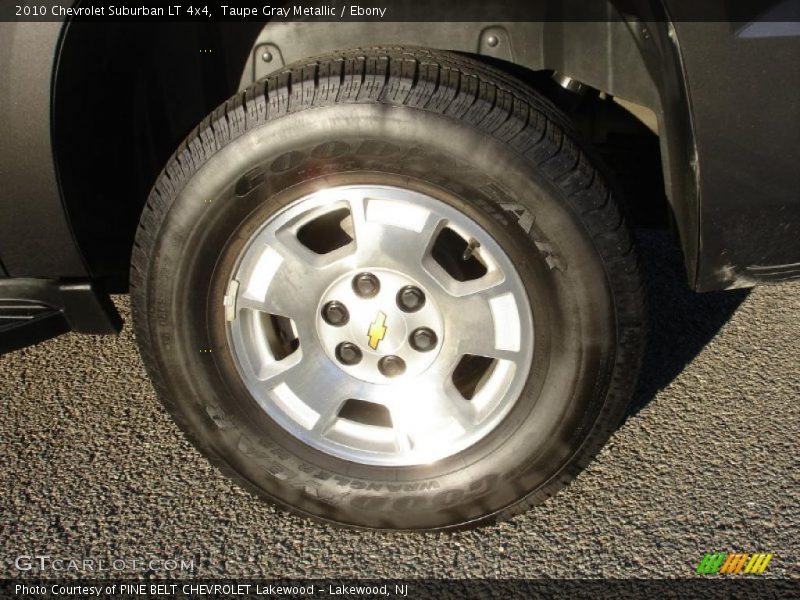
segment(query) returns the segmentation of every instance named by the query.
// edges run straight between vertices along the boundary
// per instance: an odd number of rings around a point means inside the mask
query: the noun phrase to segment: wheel
[[[562,114],[521,83],[466,57],[419,49],[375,48],[328,55],[294,65],[236,95],[206,118],[177,150],[157,181],[143,213],[132,258],[131,283],[134,324],[142,355],[160,398],[195,445],[220,469],[250,490],[303,514],[354,527],[413,529],[456,527],[508,516],[546,499],[578,473],[599,449],[623,416],[636,379],[642,345],[643,313],[635,247],[608,184]]]

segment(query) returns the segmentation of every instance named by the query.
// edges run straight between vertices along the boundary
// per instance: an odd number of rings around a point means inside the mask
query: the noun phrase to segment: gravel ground
[[[696,295],[686,289],[678,258],[660,233],[642,235],[651,308],[652,331],[641,383],[629,415],[595,462],[569,487],[545,504],[502,524],[454,534],[396,534],[344,531],[289,515],[253,498],[222,477],[186,442],[159,404],[141,364],[129,326],[119,337],[93,338],[70,334],[0,358],[0,457],[2,577],[18,576],[13,559],[22,554],[45,554],[61,558],[194,558],[198,576],[327,577],[690,577],[706,551],[774,552],[767,575],[800,578],[800,470],[798,446],[800,428],[800,285],[788,284],[743,292]],[[115,299],[126,320],[130,318],[127,296]]]

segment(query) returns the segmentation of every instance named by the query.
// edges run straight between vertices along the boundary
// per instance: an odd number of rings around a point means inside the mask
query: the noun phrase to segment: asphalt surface
[[[19,576],[13,562],[19,555],[44,554],[63,559],[194,559],[197,576],[329,577],[691,577],[706,551],[775,553],[766,575],[800,578],[800,401],[800,284],[787,284],[746,292],[694,295],[686,289],[678,257],[662,235],[647,234],[642,238],[653,324],[641,382],[629,416],[600,455],[574,483],[545,504],[505,523],[452,534],[395,534],[346,531],[293,516],[253,498],[219,475],[183,438],[159,404],[143,368],[129,326],[119,337],[95,338],[70,334],[0,358],[0,486],[2,578]],[[115,300],[126,319],[130,318],[127,296]]]

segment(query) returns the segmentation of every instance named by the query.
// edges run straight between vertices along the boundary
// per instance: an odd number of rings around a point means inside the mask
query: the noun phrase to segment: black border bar
[[[800,595],[800,579],[767,579],[762,576],[730,577],[714,575],[683,579],[564,579],[560,580],[454,579],[407,579],[389,580],[359,579],[257,580],[251,579],[229,580],[128,580],[124,579],[78,580],[53,580],[29,578],[0,581],[0,599],[63,600],[102,598],[133,600],[204,600],[214,598],[241,600],[253,598],[318,599],[428,598],[432,599],[491,598],[514,599],[518,598],[639,599],[727,598],[731,599],[796,598]]]
[[[800,22],[800,0],[170,0],[164,3],[153,0],[1,0],[0,5],[0,21],[61,21],[71,18],[94,22],[129,21],[153,22],[158,21],[263,21],[270,20],[335,22],[339,21],[412,22],[446,21],[451,22],[590,21],[618,20],[618,15],[651,13],[665,14],[670,21],[791,22]],[[663,6],[665,11],[651,11],[654,3]]]

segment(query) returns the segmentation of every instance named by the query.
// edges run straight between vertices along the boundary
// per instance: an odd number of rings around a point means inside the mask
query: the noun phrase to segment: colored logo
[[[734,554],[728,553],[706,553],[703,560],[698,566],[696,570],[696,574],[761,574],[766,570],[767,566],[773,557],[773,553],[757,553],[753,554],[745,553],[738,553]]]
[[[383,312],[379,312],[375,320],[371,323],[367,334],[369,337],[369,347],[376,351],[379,344],[384,338],[386,334],[387,328],[385,325],[386,320],[386,316]]]

